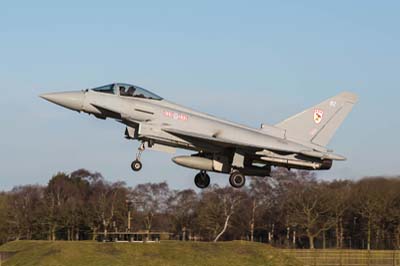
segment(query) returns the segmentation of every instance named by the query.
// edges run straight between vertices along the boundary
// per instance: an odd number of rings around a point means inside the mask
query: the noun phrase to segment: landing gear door
[[[130,127],[132,126],[127,126],[125,132],[125,137],[128,139],[138,139],[138,126]]]
[[[213,157],[213,167],[215,171],[225,173],[229,173],[230,171],[231,165],[230,165],[228,157],[220,154],[214,154]]]

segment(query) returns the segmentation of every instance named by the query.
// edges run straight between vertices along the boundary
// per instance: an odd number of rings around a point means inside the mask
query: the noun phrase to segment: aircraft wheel
[[[194,180],[195,184],[198,188],[203,189],[207,188],[210,184],[210,179],[209,175],[205,172],[201,172],[196,175]]]
[[[142,168],[142,163],[138,160],[136,160],[132,162],[131,167],[133,171],[137,172],[141,170]]]
[[[245,176],[238,171],[233,171],[235,172],[232,172],[229,178],[229,181],[232,187],[237,188],[241,188],[245,185],[246,181]]]

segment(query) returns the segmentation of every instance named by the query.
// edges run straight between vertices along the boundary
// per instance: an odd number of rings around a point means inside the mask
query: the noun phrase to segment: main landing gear
[[[246,181],[245,176],[237,170],[233,170],[229,178],[229,182],[232,187],[237,188],[241,188],[245,185]]]
[[[229,182],[232,187],[237,188],[241,188],[245,185],[246,181],[246,179],[244,175],[239,171],[238,170],[234,170],[231,174],[229,178]],[[201,189],[203,189],[207,188],[210,184],[210,178],[206,171],[200,171],[195,177],[194,181],[196,186]]]
[[[135,160],[131,163],[131,167],[133,171],[137,172],[141,170],[142,168],[142,164],[140,160],[142,152],[145,150],[145,143],[143,142],[139,148],[138,151],[136,158],[136,160]]]
[[[194,181],[196,186],[201,189],[203,189],[207,188],[210,184],[210,178],[206,171],[200,171],[195,177]]]

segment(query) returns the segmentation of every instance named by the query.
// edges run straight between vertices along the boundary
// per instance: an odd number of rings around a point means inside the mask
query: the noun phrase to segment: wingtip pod
[[[338,97],[343,99],[346,100],[346,101],[354,104],[357,103],[359,97],[358,96],[358,95],[352,92],[349,92],[345,91],[347,92],[342,92],[342,93],[338,95]]]

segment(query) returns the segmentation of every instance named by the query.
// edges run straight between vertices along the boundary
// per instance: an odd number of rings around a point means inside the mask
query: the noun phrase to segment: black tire
[[[204,172],[201,172],[196,175],[194,180],[195,184],[198,188],[203,189],[207,188],[210,184],[210,178],[208,174]]]
[[[140,161],[136,160],[132,162],[131,165],[132,170],[136,172],[140,171],[142,168],[142,163]]]
[[[229,182],[232,187],[237,188],[242,188],[245,184],[246,183],[246,179],[244,175],[237,171],[235,171],[230,175],[229,180]]]

